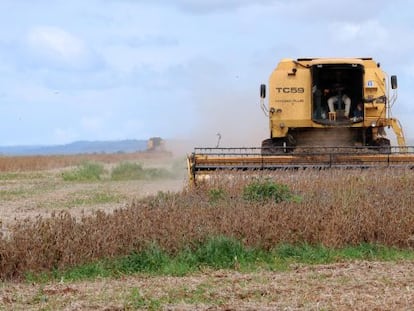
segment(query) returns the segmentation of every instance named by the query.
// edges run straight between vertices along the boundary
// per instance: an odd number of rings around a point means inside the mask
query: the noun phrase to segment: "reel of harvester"
[[[220,172],[226,173],[239,171],[269,171],[293,169],[357,169],[380,168],[414,168],[414,147],[402,147],[390,146],[385,150],[378,147],[363,148],[353,147],[315,147],[303,147],[291,152],[284,150],[288,147],[281,147],[281,152],[276,154],[268,152],[262,148],[251,147],[235,148],[195,148],[192,154],[187,157],[188,168],[188,172],[190,183],[195,184],[201,180],[206,180],[213,174]]]

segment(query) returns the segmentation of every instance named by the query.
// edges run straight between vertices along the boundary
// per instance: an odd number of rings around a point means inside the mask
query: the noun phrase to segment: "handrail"
[[[297,156],[304,155],[312,155],[331,154],[335,155],[342,154],[352,154],[356,153],[367,154],[414,154],[414,146],[345,146],[341,147],[333,146],[310,146],[308,147],[280,147],[278,148],[274,147],[270,148],[252,147],[223,147],[219,148],[213,147],[198,147],[194,148],[193,155],[218,156],[224,157],[233,156],[268,156],[291,155]]]

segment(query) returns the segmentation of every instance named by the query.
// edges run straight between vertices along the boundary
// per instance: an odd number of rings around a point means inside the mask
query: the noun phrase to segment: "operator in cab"
[[[340,83],[335,83],[331,88],[327,89],[324,90],[324,95],[328,97],[327,103],[328,103],[329,112],[335,112],[335,106],[339,107],[336,109],[343,109],[344,105],[345,106],[344,115],[345,118],[349,118],[349,116],[351,105],[351,100],[349,96],[345,93],[345,87]]]

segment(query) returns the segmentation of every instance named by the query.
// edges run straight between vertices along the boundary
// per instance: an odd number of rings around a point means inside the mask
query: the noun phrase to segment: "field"
[[[182,164],[176,178],[146,180],[138,179],[127,179],[114,182],[109,181],[103,176],[102,180],[91,181],[67,182],[61,176],[66,172],[71,171],[84,163],[101,163],[108,170],[118,163],[129,162],[145,163],[149,167],[169,168],[173,164],[167,155],[160,154],[132,153],[115,155],[105,154],[73,156],[52,156],[8,157],[0,158],[0,218],[4,227],[15,221],[39,215],[47,215],[61,211],[69,211],[73,215],[80,216],[82,212],[89,213],[98,210],[110,211],[124,206],[135,198],[139,198],[160,191],[180,191],[184,184],[185,173],[182,168],[186,164]]]
[[[409,310],[414,304],[414,256],[411,250],[414,240],[414,177],[411,170],[340,171],[294,171],[278,172],[271,176],[223,176],[195,189],[186,187],[184,159],[172,159],[167,155],[126,154],[60,157],[0,158],[0,214],[2,234],[0,242],[0,310],[281,310]],[[137,264],[130,255],[139,254],[153,249],[152,257],[145,257],[146,265],[161,268],[126,273],[124,265],[112,274],[104,269],[107,265],[114,267],[116,258],[128,258],[130,265]],[[215,237],[222,237],[218,245],[231,254],[218,264],[209,257],[217,248],[204,248]],[[195,269],[187,266],[196,256],[201,262]],[[181,264],[166,262],[166,258],[185,258]],[[83,267],[82,277],[73,277],[77,267]],[[350,255],[343,250],[348,247],[358,255]],[[306,259],[300,257],[308,251]]]

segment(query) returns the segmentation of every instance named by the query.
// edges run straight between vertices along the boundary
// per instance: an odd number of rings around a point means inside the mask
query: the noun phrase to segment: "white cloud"
[[[85,55],[85,47],[82,41],[73,35],[61,29],[54,27],[37,27],[30,30],[28,37],[29,42],[34,48],[51,54],[64,60],[71,61],[69,60],[81,58]]]
[[[47,67],[55,67],[63,69],[73,69],[78,70],[95,68],[100,60],[94,52],[88,48],[83,40],[67,31],[58,27],[46,26],[37,26],[29,29],[27,36],[27,42],[29,49],[26,53],[31,53],[27,56],[31,56],[35,65]]]

